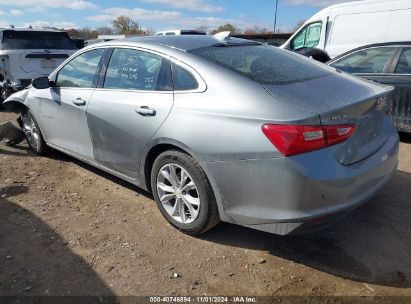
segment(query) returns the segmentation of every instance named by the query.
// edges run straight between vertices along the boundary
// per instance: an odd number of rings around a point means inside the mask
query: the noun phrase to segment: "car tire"
[[[2,90],[0,88],[0,112],[4,111],[5,109],[4,105],[3,104],[4,101],[3,94]]]
[[[213,191],[209,181],[205,173],[199,164],[194,158],[187,154],[176,150],[170,150],[159,155],[154,162],[151,172],[151,188],[155,199],[160,210],[169,223],[184,233],[191,235],[198,235],[207,231],[217,225],[220,221],[217,205]],[[170,199],[166,200],[166,195]]]
[[[306,57],[310,57],[313,59],[322,63],[325,63],[331,60],[331,59],[327,52],[323,50],[316,48],[312,48],[306,47],[296,50],[295,52]]]
[[[21,127],[27,142],[29,146],[36,154],[41,155],[45,155],[49,150],[49,149],[43,137],[37,122],[32,114],[28,108],[21,114],[20,121]]]

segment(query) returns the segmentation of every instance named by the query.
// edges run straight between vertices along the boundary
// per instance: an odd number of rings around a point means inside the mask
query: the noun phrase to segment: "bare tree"
[[[68,29],[67,32],[70,37],[79,38],[79,31],[75,29]]]
[[[114,33],[114,29],[111,27],[107,26],[103,26],[98,28],[95,30],[99,33],[97,34],[106,35],[112,35]]]
[[[305,20],[299,20],[297,24],[292,28],[292,32],[294,32],[298,30],[305,22]]]
[[[196,30],[202,32],[207,33],[209,29],[209,26],[205,25],[202,25],[198,27],[197,26]]]
[[[148,27],[147,29],[146,27],[145,34],[145,35],[150,36],[151,36],[155,35],[155,31],[153,27]]]
[[[232,33],[230,34],[241,34],[241,30],[239,28],[234,25],[227,23],[227,24],[219,26],[218,28],[212,31],[212,34],[215,34],[221,32],[228,31]]]
[[[74,32],[72,37],[78,38],[82,38],[86,40],[95,39],[97,38],[98,34],[99,33],[95,30],[92,30],[87,27],[82,28],[78,29]]]
[[[144,31],[143,31],[138,23],[129,17],[124,15],[120,15],[116,19],[112,21],[112,24],[118,34],[131,35],[129,34],[140,35],[144,35]]]
[[[255,26],[251,28],[247,28],[244,32],[244,34],[266,34],[273,33],[273,31],[265,27],[264,27]]]
[[[273,32],[273,30],[265,27],[261,28],[260,29],[260,33],[263,34],[272,34]]]

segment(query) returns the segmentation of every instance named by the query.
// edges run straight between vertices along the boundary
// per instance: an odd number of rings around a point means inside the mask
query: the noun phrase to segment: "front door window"
[[[56,87],[83,88],[91,88],[93,83],[94,78],[96,74],[97,68],[101,58],[104,52],[104,49],[98,49],[86,52],[76,57],[66,64],[58,73],[56,81]]]
[[[291,46],[290,49],[294,51],[303,48],[308,47],[312,48],[317,46],[320,40],[322,27],[322,22],[315,22],[317,23],[312,23],[306,26],[295,36],[291,42]]]

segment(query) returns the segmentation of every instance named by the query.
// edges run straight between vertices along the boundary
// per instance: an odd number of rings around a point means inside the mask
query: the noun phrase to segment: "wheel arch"
[[[152,191],[151,187],[150,178],[153,165],[156,158],[162,153],[169,150],[177,150],[187,154],[192,155],[183,149],[178,146],[171,144],[166,143],[162,143],[154,146],[149,150],[148,149],[147,154],[143,162],[143,169],[144,183],[146,186],[147,190],[151,192]]]
[[[3,103],[6,112],[12,112],[17,114],[21,114],[27,109],[28,109],[27,105],[26,105],[20,101],[14,100],[8,100]]]
[[[150,182],[151,178],[151,172],[155,159],[162,153],[169,150],[177,150],[187,154],[194,158],[200,165],[204,171],[207,178],[212,188],[217,204],[219,215],[221,220],[225,221],[229,221],[226,214],[224,205],[222,197],[218,187],[215,182],[206,165],[201,159],[194,151],[184,144],[180,142],[170,139],[158,139],[146,148],[140,164],[140,175],[147,190],[150,192],[152,191]]]
[[[27,98],[29,93],[29,89],[25,89],[15,93],[10,96],[3,102],[3,106],[4,106],[6,111],[9,112],[13,112],[19,114],[21,114],[24,110],[28,108],[27,104]]]

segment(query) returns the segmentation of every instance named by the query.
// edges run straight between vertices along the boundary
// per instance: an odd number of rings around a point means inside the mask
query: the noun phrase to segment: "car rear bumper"
[[[398,135],[394,128],[392,133],[383,147],[371,156],[357,163],[347,166],[342,165],[336,161],[328,149],[321,150],[286,158],[262,159],[208,163],[207,166],[212,176],[213,182],[224,210],[221,218],[226,221],[277,234],[287,234],[318,222],[327,222],[334,217],[359,206],[367,201],[390,180],[397,168],[399,141]]]

